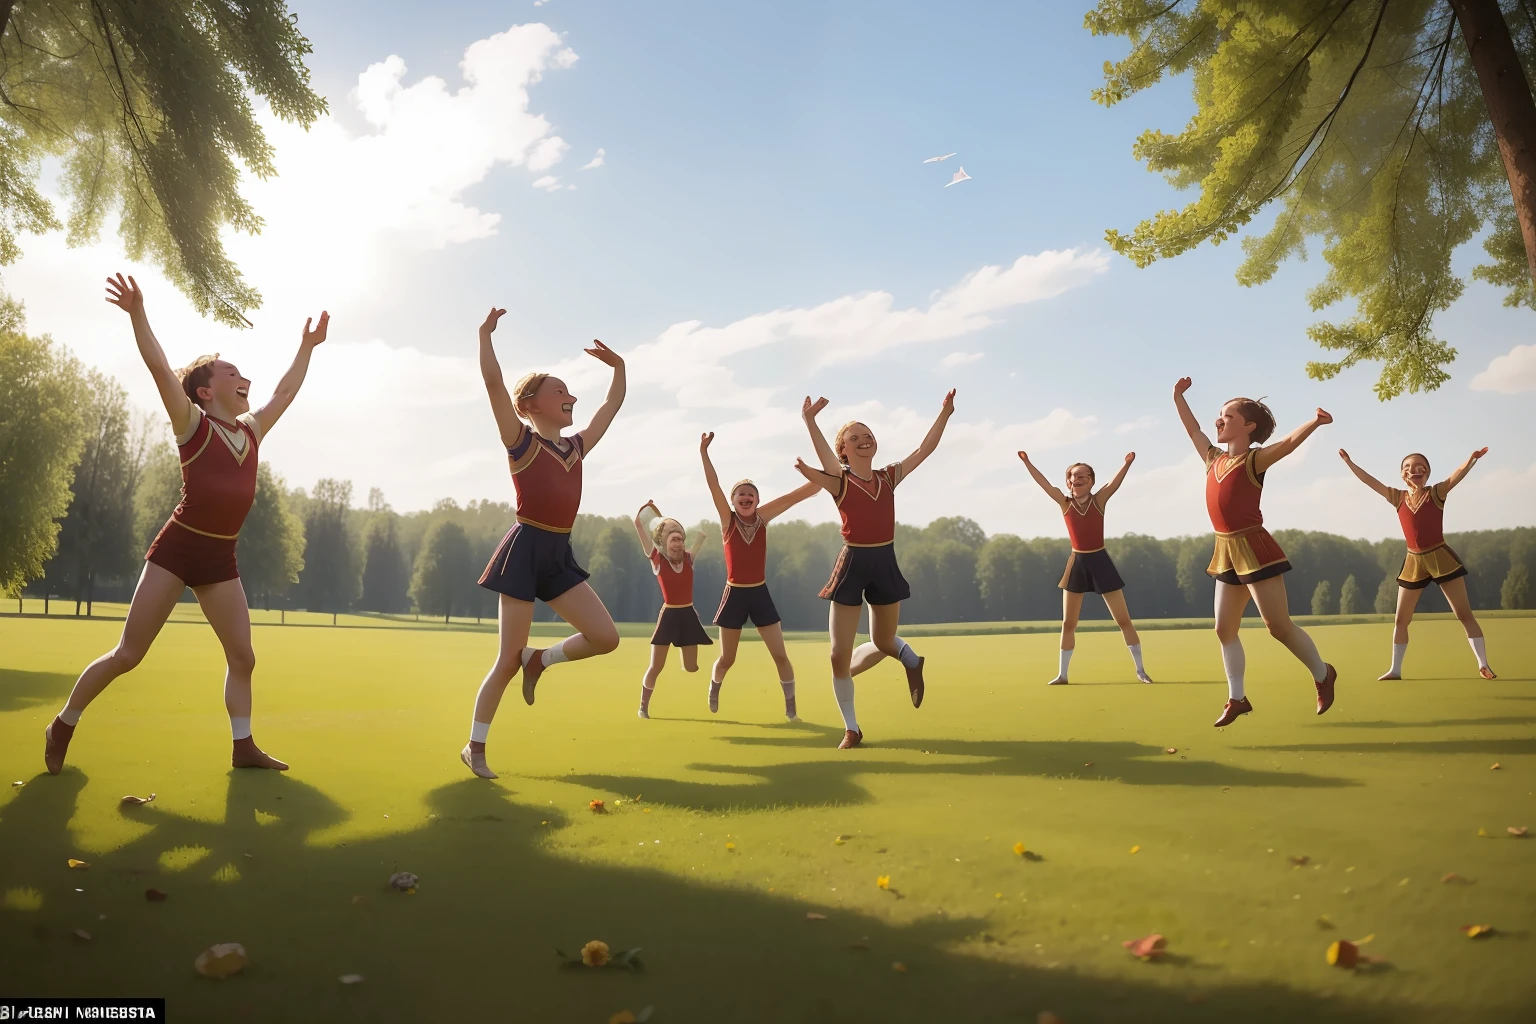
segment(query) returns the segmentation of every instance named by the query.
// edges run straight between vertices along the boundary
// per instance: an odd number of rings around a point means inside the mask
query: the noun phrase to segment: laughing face
[[[1402,460],[1400,470],[1403,480],[1416,490],[1427,488],[1430,475],[1430,467],[1426,458],[1422,454],[1415,453],[1407,456]]]
[[[1066,477],[1072,498],[1081,499],[1089,494],[1095,481],[1093,472],[1087,465],[1079,463],[1071,466]]]
[[[759,499],[759,494],[755,485],[744,483],[736,487],[731,496],[731,505],[738,516],[749,523],[755,517]]]
[[[207,384],[198,389],[198,394],[206,406],[212,406],[229,411],[238,416],[250,411],[249,395],[250,381],[242,376],[233,364],[223,360],[215,360],[212,364],[212,372]]]
[[[875,457],[877,450],[877,442],[871,429],[865,423],[854,421],[845,425],[839,433],[841,453],[844,459],[852,459],[867,463]]]
[[[572,426],[574,407],[577,398],[569,393],[565,383],[558,378],[548,377],[543,380],[535,394],[522,402],[522,410],[532,418],[542,421],[551,426],[562,428]]]
[[[1214,424],[1216,429],[1216,443],[1225,444],[1234,442],[1247,443],[1258,425],[1245,419],[1240,410],[1241,406],[1238,401],[1227,402]]]

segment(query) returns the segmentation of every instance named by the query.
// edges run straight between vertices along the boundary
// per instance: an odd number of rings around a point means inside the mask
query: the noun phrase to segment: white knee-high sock
[[[483,743],[487,742],[488,733],[492,723],[472,720],[472,726],[470,740],[473,742]]]
[[[77,725],[83,711],[74,710],[67,705],[59,712],[57,717],[67,725],[72,726]]]
[[[567,662],[569,658],[563,646],[572,638],[567,638],[558,644],[544,650],[541,661],[546,668],[556,664]]]
[[[1398,644],[1394,643],[1392,646],[1392,659],[1389,674],[1394,675],[1401,675],[1405,656],[1408,647],[1407,643]]]
[[[1059,664],[1058,679],[1067,679],[1068,675],[1069,665],[1075,649],[1065,649],[1059,651]]]
[[[906,641],[898,636],[895,640],[899,648],[898,659],[902,665],[908,668],[915,668],[919,662],[919,658]]]
[[[1471,637],[1467,639],[1477,659],[1479,668],[1489,668],[1488,664],[1485,641],[1485,637]]]
[[[231,723],[232,737],[236,741],[252,737],[251,717],[231,717],[230,721]]]
[[[854,698],[855,688],[852,677],[833,677],[833,690],[842,717],[845,723],[845,728],[856,732],[860,732],[856,719]]]
[[[1294,627],[1294,637],[1290,646],[1293,652],[1311,672],[1315,682],[1321,682],[1326,678],[1327,670],[1326,666],[1309,634],[1299,627]]]
[[[1134,665],[1137,672],[1141,673],[1145,671],[1143,663],[1142,648],[1140,642],[1126,646],[1133,660]]]
[[[1234,639],[1231,643],[1221,643],[1222,660],[1229,687],[1229,697],[1234,700],[1245,699],[1244,678],[1246,666],[1245,652],[1240,639]]]

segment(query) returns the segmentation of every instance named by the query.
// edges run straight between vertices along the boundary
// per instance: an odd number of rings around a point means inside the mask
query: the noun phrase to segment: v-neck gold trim
[[[1426,503],[1434,499],[1433,487],[1423,489],[1422,494],[1417,503],[1414,502],[1414,493],[1411,489],[1405,496],[1404,501],[1411,513],[1416,514],[1421,510]]]
[[[858,477],[850,468],[847,472],[848,479],[873,501],[878,501],[882,492],[883,481],[879,470],[875,471],[870,481],[874,483],[875,488],[872,494],[866,486],[862,478]]]
[[[251,435],[243,430],[239,424],[231,431],[215,418],[205,413],[209,423],[210,431],[216,434],[228,449],[238,465],[243,465],[244,460],[251,453],[253,446]],[[236,435],[246,442],[237,450],[233,439]]]
[[[751,530],[749,534],[747,528],[737,513],[732,511],[732,527],[748,546],[752,545],[767,525],[759,514],[755,523],[751,525]]]
[[[1221,453],[1213,461],[1213,472],[1218,483],[1222,483],[1234,470],[1245,463],[1252,453],[1251,449],[1238,456],[1233,456],[1227,453]]]

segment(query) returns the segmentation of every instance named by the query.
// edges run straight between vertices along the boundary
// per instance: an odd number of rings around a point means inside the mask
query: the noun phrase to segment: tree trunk
[[[333,610],[333,627],[337,625],[337,617],[338,613]]]
[[[1486,103],[1513,195],[1516,214],[1521,230],[1532,278],[1536,284],[1536,102],[1497,0],[1451,0]]]
[[[50,592],[45,586],[44,611],[45,618],[49,612],[50,599]]]
[[[88,619],[93,616],[94,573],[93,570],[87,579],[86,588],[86,615]]]

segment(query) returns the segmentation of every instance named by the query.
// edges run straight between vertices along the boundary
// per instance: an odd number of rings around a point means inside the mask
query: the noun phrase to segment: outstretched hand
[[[1319,425],[1326,425],[1333,423],[1333,416],[1325,410],[1318,408],[1315,415],[1315,422]]]
[[[480,328],[481,335],[490,335],[496,329],[499,319],[506,313],[506,309],[500,308],[492,307]]]
[[[802,416],[807,419],[814,419],[819,413],[825,409],[828,404],[828,400],[824,397],[819,397],[813,402],[809,396],[806,396],[802,405]]]
[[[700,446],[701,453],[706,452],[715,436],[714,432],[701,433]]]
[[[319,320],[318,325],[311,329],[313,319],[307,317],[302,337],[302,343],[309,346],[316,346],[326,341],[329,319],[328,311],[322,311]]]
[[[1025,451],[1018,451],[1017,455],[1025,465],[1031,465],[1029,457]]]
[[[616,369],[624,366],[624,361],[621,356],[599,340],[594,340],[593,347],[585,348],[585,352],[607,365]]]
[[[954,402],[956,394],[956,389],[951,389],[944,398],[941,410],[942,414],[948,415],[952,415],[955,410]]]
[[[1479,450],[1473,452],[1471,457],[1473,460],[1477,460],[1485,456],[1488,452],[1489,448],[1485,446]]]
[[[130,314],[142,313],[144,309],[143,293],[132,276],[126,278],[120,273],[115,276],[106,278],[107,290],[106,301],[117,306]]]
[[[1129,465],[1135,461],[1136,455],[1135,451],[1126,454],[1124,461],[1126,465]]]
[[[1175,383],[1173,391],[1175,396],[1181,395],[1188,391],[1192,385],[1192,378],[1188,377],[1182,377]]]
[[[1352,463],[1352,459],[1346,450],[1341,448],[1338,453],[1342,460],[1347,463]]]

